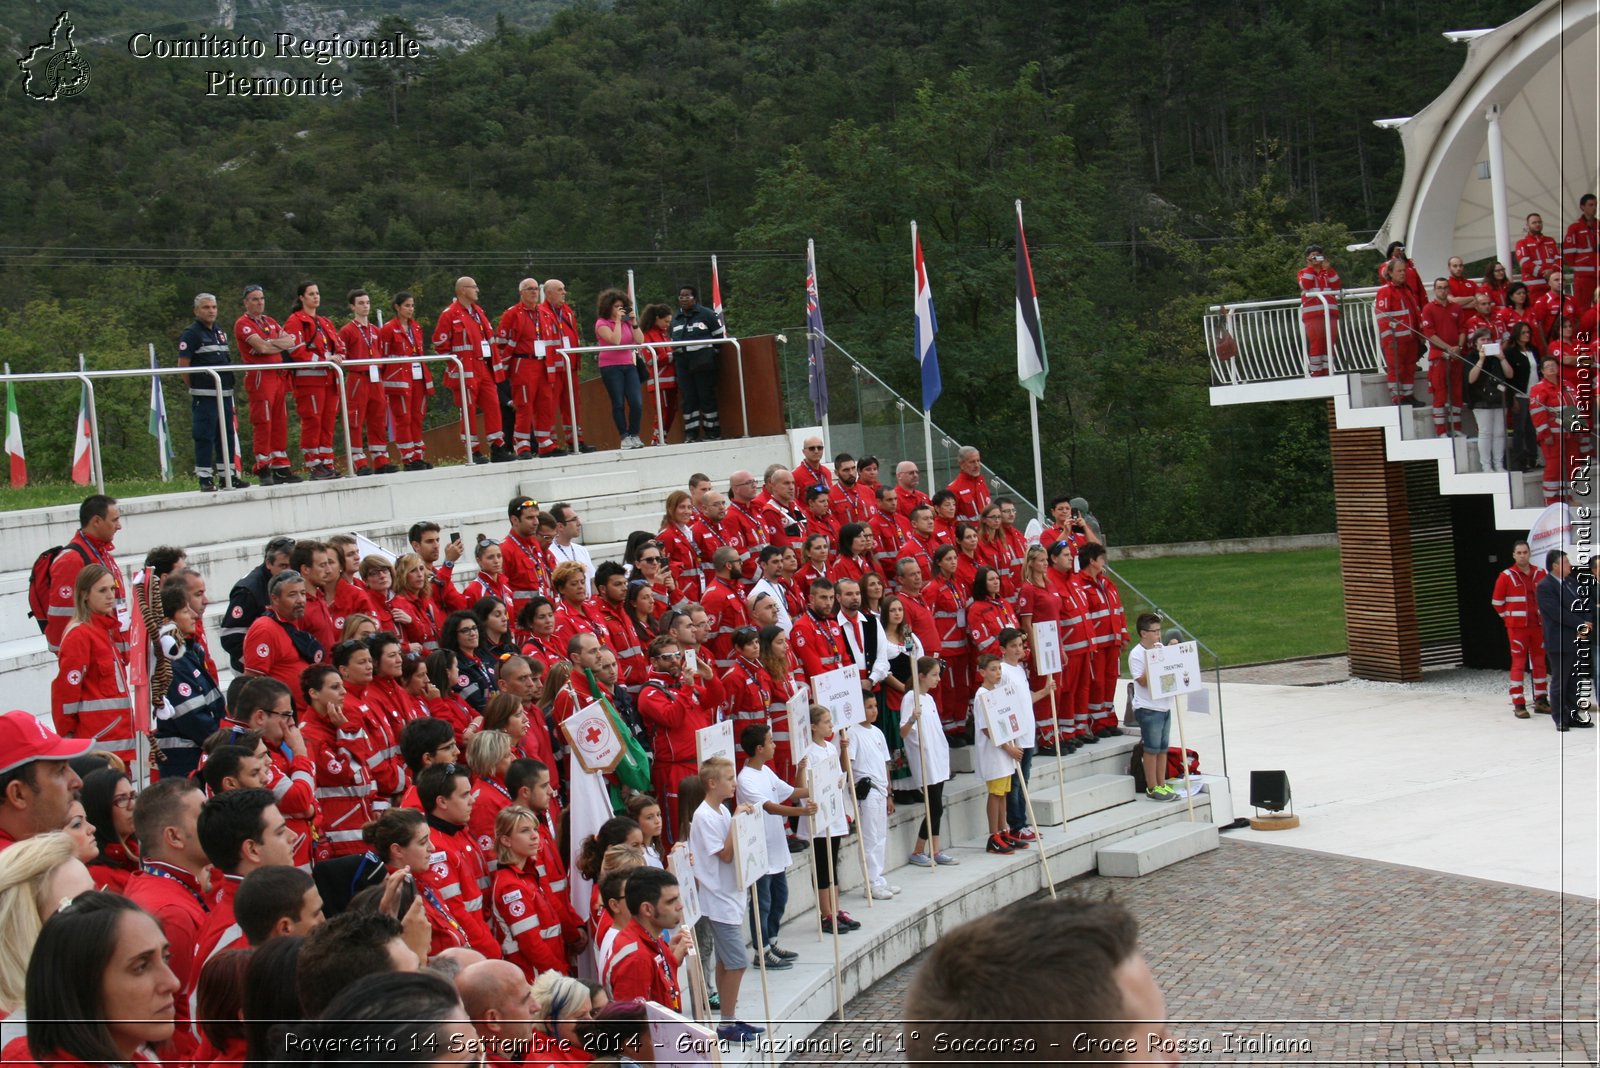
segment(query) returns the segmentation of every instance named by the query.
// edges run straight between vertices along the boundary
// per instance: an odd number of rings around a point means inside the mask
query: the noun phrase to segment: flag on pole
[[[808,387],[817,423],[823,423],[828,415],[828,392],[825,364],[825,344],[815,263],[814,241],[808,239],[806,287],[808,368]]]
[[[1020,198],[1015,202],[1017,222],[1016,237],[1016,309],[1018,375],[1021,385],[1042,400],[1048,369],[1047,355],[1041,327],[1036,288],[1024,232],[1021,203]]]
[[[148,419],[148,431],[157,443],[161,477],[163,482],[171,480],[174,454],[170,437],[161,378],[153,374],[150,398],[150,409]],[[158,367],[155,346],[151,343],[149,349],[152,370]]]
[[[91,434],[88,403],[88,388],[85,384],[80,391],[80,408],[75,432],[71,473],[72,482],[79,485],[86,485],[93,481],[91,446]]]
[[[6,432],[5,441],[10,463],[10,477],[12,489],[27,486],[27,470],[19,418],[13,383],[8,381],[6,387]],[[9,364],[5,372],[9,375]]]
[[[914,220],[911,224],[914,249],[914,293],[915,351],[922,373],[922,410],[928,413],[943,390],[936,353],[935,338],[938,328],[934,312],[932,297],[916,225]]]
[[[722,334],[726,337],[726,323],[724,313],[723,304],[720,289],[717,258],[714,254],[711,258],[712,268],[712,285],[711,290],[712,308],[722,329]]]

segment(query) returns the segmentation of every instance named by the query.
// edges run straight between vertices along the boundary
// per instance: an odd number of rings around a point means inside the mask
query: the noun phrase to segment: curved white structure
[[[1398,129],[1405,149],[1405,175],[1388,218],[1370,243],[1380,250],[1393,240],[1407,240],[1409,253],[1427,277],[1442,273],[1449,255],[1459,255],[1469,262],[1493,255],[1510,266],[1513,245],[1522,234],[1525,215],[1538,210],[1545,218],[1544,232],[1559,241],[1567,223],[1577,216],[1577,198],[1600,185],[1600,76],[1600,6],[1590,0],[1543,0],[1527,12],[1493,30],[1446,34],[1464,44],[1468,53],[1460,73],[1436,99],[1413,118],[1379,121],[1377,125]]]

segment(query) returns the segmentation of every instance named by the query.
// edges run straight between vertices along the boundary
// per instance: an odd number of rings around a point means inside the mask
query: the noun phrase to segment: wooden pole
[[[1049,868],[1045,845],[1041,838],[1034,843],[1037,848],[1047,889],[1052,899],[1057,897],[1053,879]],[[1035,815],[1030,793],[1019,763],[1017,774],[1017,780],[1021,787],[1030,822],[1037,828],[1038,824]]]
[[[814,848],[811,848],[811,863],[809,867],[813,889],[814,899],[817,903],[816,915],[817,933],[818,942],[824,941],[821,919],[820,884]],[[814,803],[815,795],[812,789],[814,778],[808,766],[805,779],[808,799]],[[814,841],[814,833],[816,829],[816,816],[812,815],[809,819],[809,829],[813,834],[808,840],[808,845]]]
[[[870,908],[875,908],[875,901],[868,864],[859,800],[853,788],[853,774],[848,755],[848,728],[840,730],[840,750],[845,773],[845,778],[854,816],[862,867],[866,897]]]
[[[759,963],[765,1018],[769,1032],[773,1025],[773,1015],[771,1006],[767,967],[765,960],[765,948],[763,935],[761,930],[764,917],[761,915],[756,884],[754,882],[748,887],[753,918],[754,946]],[[773,1044],[771,1041],[765,1043],[767,1050],[767,1058],[770,1064]]]
[[[1061,812],[1062,830],[1064,838],[1067,830],[1068,816],[1064,786],[1065,780],[1064,761],[1062,750],[1064,743],[1057,705],[1057,693],[1053,689],[1050,695],[1052,720],[1055,732],[1055,753],[1058,772],[1058,793]]]
[[[709,1024],[713,1023],[712,1011],[709,1003],[709,993],[701,966],[700,958],[694,931],[692,925],[685,925],[689,940],[689,953],[685,959],[685,965],[689,968],[688,975],[693,996],[692,1001],[697,1018]]]
[[[841,1024],[844,1020],[843,1009],[844,1005],[842,991],[842,966],[839,946],[840,932],[840,924],[837,910],[833,918],[832,939],[835,970],[834,980],[836,1009],[836,1017]],[[830,883],[837,900],[839,893],[837,876],[830,836],[824,850],[830,874]]]
[[[1191,783],[1187,757],[1187,748],[1184,731],[1182,708],[1184,701],[1183,695],[1176,695],[1173,712],[1178,724],[1180,737],[1180,759],[1183,775],[1183,780],[1186,790],[1186,800],[1190,822],[1196,821]]]
[[[937,867],[937,861],[933,860],[933,833],[930,796],[928,786],[928,775],[925,751],[926,733],[919,736],[918,752],[920,773],[924,802],[926,827],[928,832],[927,841],[930,861],[929,870],[934,871]],[[922,720],[920,677],[916,662],[920,658],[913,658],[911,674],[912,678],[915,714],[913,718],[917,729],[921,732],[925,726]],[[904,739],[904,724],[902,718],[902,734]]]

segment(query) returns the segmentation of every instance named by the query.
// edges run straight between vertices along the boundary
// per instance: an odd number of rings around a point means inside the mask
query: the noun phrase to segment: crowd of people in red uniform
[[[1391,398],[1395,404],[1430,408],[1436,436],[1463,434],[1465,408],[1472,408],[1483,471],[1542,469],[1546,503],[1569,499],[1574,470],[1592,461],[1594,430],[1593,413],[1600,233],[1595,194],[1585,194],[1561,242],[1546,234],[1540,213],[1526,215],[1524,234],[1515,244],[1511,266],[1494,262],[1481,280],[1468,277],[1461,257],[1450,257],[1446,273],[1427,286],[1401,241],[1391,243],[1379,268],[1374,310]],[[1311,245],[1298,279],[1302,315],[1311,375],[1328,375],[1337,340],[1342,281],[1318,245]],[[1415,395],[1415,369],[1426,354],[1428,402]]]
[[[79,778],[63,760],[126,784],[158,779],[84,856],[94,887],[124,894],[157,921],[170,955],[170,1026],[106,1039],[158,1047],[178,1063],[227,1063],[248,1041],[194,1026],[220,1003],[208,976],[248,1002],[249,975],[272,936],[303,940],[299,954],[322,959],[319,938],[375,939],[385,955],[409,965],[455,957],[513,968],[522,987],[570,975],[586,947],[645,948],[650,967],[605,969],[624,981],[584,996],[679,1000],[663,885],[638,903],[612,877],[616,849],[658,869],[687,824],[678,804],[697,768],[693,731],[723,718],[773,728],[773,772],[787,778],[805,742],[788,737],[788,699],[813,676],[852,662],[886,714],[875,726],[900,751],[896,714],[919,656],[943,660],[935,701],[950,745],[971,744],[975,665],[1006,630],[1058,623],[1063,666],[1052,687],[1033,676],[1040,748],[1071,750],[1117,732],[1113,695],[1128,628],[1087,503],[1060,498],[1037,545],[1015,527],[1015,504],[992,496],[976,449],[963,449],[957,478],[930,497],[913,462],[881,482],[877,459],[839,454],[826,466],[821,439],[808,439],[801,464],[731,473],[725,495],[703,474],[669,495],[659,528],[630,537],[623,561],[593,562],[576,539],[582,524],[571,504],[512,499],[504,537],[472,539],[478,573],[467,583],[453,573],[469,546],[426,520],[411,527],[409,553],[361,556],[355,538],[269,540],[261,564],[232,588],[217,646],[204,627],[205,582],[178,548],[155,549],[131,576],[113,558],[121,512],[111,497],[85,499],[76,537],[35,569],[42,627],[61,660],[52,693],[53,733],[22,711],[0,718],[8,743],[0,771],[0,850],[62,833]],[[595,845],[592,900],[573,900],[563,846],[563,719],[600,701],[643,754],[648,780],[611,777],[621,836]],[[570,1019],[534,1015],[531,1064],[585,1060]],[[10,1061],[75,1054],[56,1032],[27,1030]],[[154,726],[135,716],[134,660],[149,673]],[[37,919],[44,928],[73,918],[45,896]],[[224,689],[215,659],[224,655],[238,674]],[[86,913],[122,910],[85,893]],[[266,920],[255,914],[263,897],[283,906]],[[301,974],[301,1010],[315,1017]],[[112,918],[149,936],[134,916]],[[317,1008],[338,992],[318,989]]]

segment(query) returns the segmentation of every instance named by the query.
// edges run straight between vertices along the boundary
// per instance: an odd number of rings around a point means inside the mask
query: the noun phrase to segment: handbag
[[[1217,336],[1215,344],[1215,352],[1218,359],[1226,362],[1236,357],[1238,353],[1238,344],[1231,331],[1231,309],[1224,308],[1222,326]]]
[[[1122,726],[1136,726],[1136,721],[1134,713],[1134,683],[1130,681],[1126,685],[1124,707],[1122,721]]]

